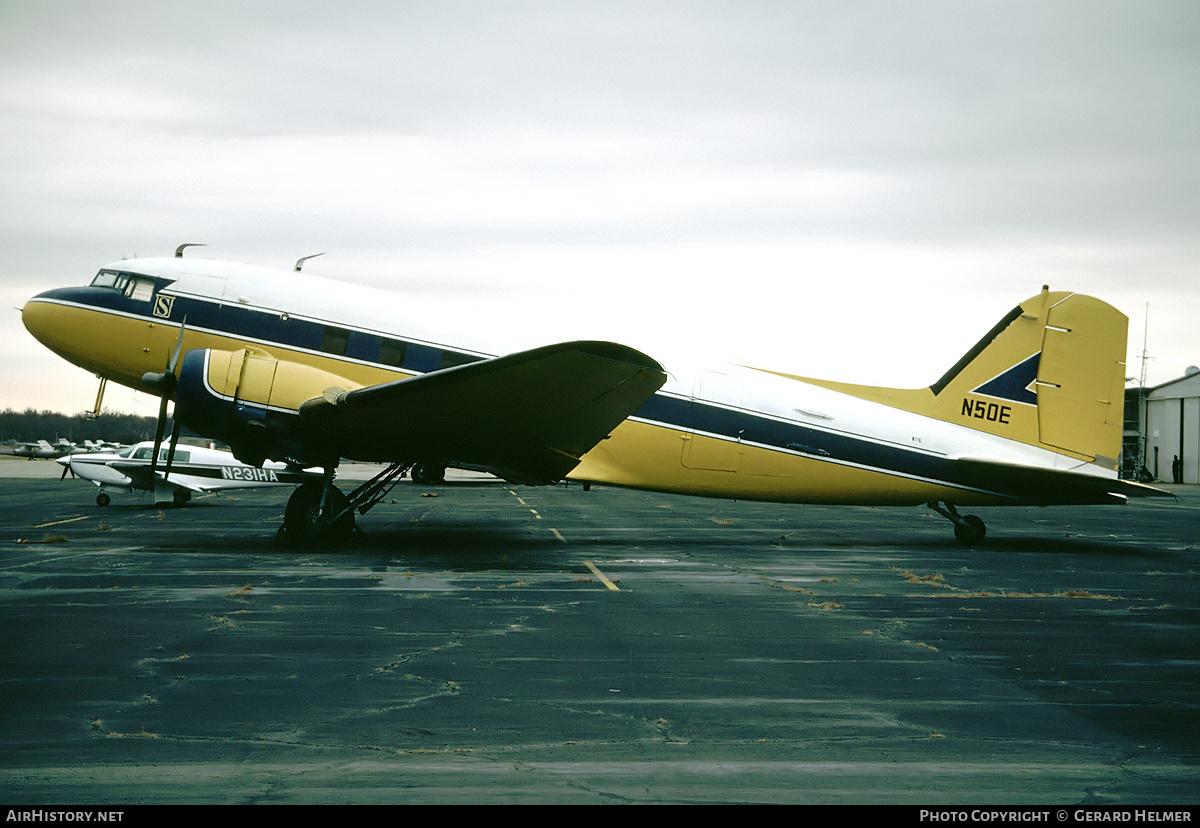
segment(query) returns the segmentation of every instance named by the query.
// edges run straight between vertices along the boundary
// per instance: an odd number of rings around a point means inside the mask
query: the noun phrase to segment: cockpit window
[[[151,298],[154,288],[154,280],[150,277],[110,270],[100,270],[93,280],[91,286],[115,289],[131,299],[143,301],[147,301]]]
[[[152,295],[154,286],[153,280],[145,277],[132,277],[129,282],[125,290],[125,295],[135,300],[145,301],[149,301]]]
[[[117,280],[124,275],[115,271],[105,270],[100,270],[93,280],[90,286],[101,287],[117,287]]]

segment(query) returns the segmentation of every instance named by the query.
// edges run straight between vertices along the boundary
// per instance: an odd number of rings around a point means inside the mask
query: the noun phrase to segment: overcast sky
[[[127,256],[169,255],[180,242],[208,242],[201,255],[286,267],[303,255],[325,251],[305,271],[393,290],[409,297],[415,321],[531,345],[587,336],[615,339],[655,353],[681,350],[794,373],[905,387],[930,384],[1014,305],[1048,285],[1101,296],[1131,316],[1129,375],[1136,377],[1149,305],[1148,384],[1174,379],[1200,360],[1195,324],[1200,271],[1200,2],[1176,2],[915,2],[598,1],[179,2],[0,1],[0,289],[10,309],[45,288],[86,283],[100,266]],[[0,323],[0,407],[82,410],[92,405],[96,381],[34,342],[13,309]],[[153,415],[153,398],[110,390],[108,406]]]

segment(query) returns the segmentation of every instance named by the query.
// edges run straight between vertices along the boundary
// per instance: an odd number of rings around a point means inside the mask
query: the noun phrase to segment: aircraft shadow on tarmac
[[[932,514],[904,508],[796,506],[710,501],[708,507],[687,499],[677,511],[675,497],[639,494],[620,504],[621,532],[608,531],[602,523],[573,524],[581,508],[579,497],[596,497],[572,491],[564,503],[570,510],[558,520],[534,519],[504,511],[517,490],[500,489],[494,481],[467,480],[444,484],[435,490],[402,492],[362,520],[358,531],[340,546],[290,546],[276,531],[282,519],[282,505],[263,501],[270,493],[199,496],[183,507],[130,500],[96,510],[116,523],[122,514],[162,513],[169,536],[150,545],[161,550],[202,548],[214,552],[303,552],[309,554],[406,554],[443,559],[449,565],[506,558],[515,563],[525,554],[537,559],[631,549],[676,557],[723,555],[739,559],[794,550],[797,555],[818,551],[927,553],[959,559],[982,555],[1108,555],[1151,559],[1165,553],[1159,537],[1143,539],[1133,535],[1075,534],[1068,515],[1061,523],[1038,510],[1027,515],[996,510],[992,531],[981,545],[964,548],[946,530],[944,520]],[[205,524],[216,517],[223,522],[217,533]],[[584,504],[581,511],[591,516],[593,504]],[[456,494],[468,494],[472,500],[464,504]],[[627,527],[646,527],[644,532],[629,532]],[[594,505],[607,511],[609,505],[599,501]]]
[[[793,549],[796,556],[832,550],[845,555],[896,552],[904,556],[926,553],[934,557],[968,561],[977,556],[1097,556],[1152,560],[1170,553],[1161,547],[1128,540],[1036,532],[1026,527],[1005,536],[991,538],[977,547],[964,547],[939,531],[923,531],[899,538],[890,532],[855,534],[852,527],[823,527],[810,533],[801,530],[778,534],[773,527],[750,523],[740,526],[682,527],[615,539],[602,533],[594,535],[573,531],[567,544],[546,530],[512,518],[457,518],[443,516],[405,524],[378,519],[339,545],[292,545],[268,524],[245,532],[234,526],[227,534],[203,537],[204,550],[214,552],[374,556],[404,554],[453,567],[483,565],[520,568],[525,561],[607,554],[637,550],[640,554],[687,558],[721,557],[746,563],[759,556],[776,557]],[[196,538],[176,538],[168,546],[194,549],[199,542]]]

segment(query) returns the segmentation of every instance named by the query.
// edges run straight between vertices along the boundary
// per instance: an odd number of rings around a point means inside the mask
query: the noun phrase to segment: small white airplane
[[[30,443],[18,443],[13,445],[13,454],[31,459],[40,458],[55,458],[69,454],[75,450],[75,446],[60,437],[53,445],[43,439]]]
[[[286,536],[302,540],[337,540],[409,469],[428,477],[449,466],[487,471],[520,484],[549,484],[565,478],[666,492],[787,503],[927,505],[950,520],[960,541],[975,544],[986,534],[982,519],[959,513],[957,506],[1123,503],[1128,496],[1167,495],[1158,489],[1117,479],[1122,436],[1127,317],[1092,296],[1044,289],[1010,311],[982,340],[930,387],[911,390],[860,386],[738,366],[667,366],[631,348],[608,342],[570,342],[499,356],[494,346],[456,342],[414,326],[401,296],[299,273],[302,259],[292,271],[184,257],[182,244],[172,257],[125,260],[102,267],[88,286],[47,290],[25,303],[23,324],[45,346],[92,373],[162,397],[156,446],[162,442],[168,398],[175,398],[175,422],[230,445],[238,458],[258,468],[270,457],[294,469],[321,467],[323,480],[300,485],[290,498],[283,525]],[[332,484],[340,458],[389,464],[385,471],[347,496]]]
[[[100,489],[95,502],[101,506],[108,506],[112,499],[105,489],[138,490],[153,492],[156,503],[172,502],[179,507],[187,503],[193,494],[229,489],[292,485],[321,480],[321,473],[290,470],[285,463],[265,463],[261,468],[239,462],[229,451],[191,446],[175,446],[173,456],[168,456],[172,448],[159,446],[158,463],[154,463],[155,443],[147,441],[113,452],[78,453],[57,458],[56,462],[77,476],[95,484]]]
[[[83,442],[83,451],[89,452],[112,451],[117,451],[127,447],[121,444],[113,442],[100,440],[101,441],[85,440]]]

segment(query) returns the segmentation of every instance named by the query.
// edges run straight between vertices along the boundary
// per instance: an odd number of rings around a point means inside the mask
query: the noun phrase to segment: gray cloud
[[[1043,281],[1100,294],[1137,318],[1151,302],[1153,378],[1167,380],[1200,359],[1191,330],[1198,223],[1200,58],[1191,42],[1200,8],[1189,2],[1087,2],[736,2],[78,3],[0,4],[0,191],[10,208],[0,232],[12,305],[39,288],[82,281],[99,265],[123,255],[163,253],[181,241],[210,241],[213,255],[283,265],[308,252],[331,251],[312,267],[363,281],[453,297],[460,316],[481,323],[504,302],[567,301],[579,285],[603,279],[605,288],[575,325],[620,330],[621,298],[641,297],[636,334],[656,325],[674,342],[720,323],[733,356],[803,373],[847,373],[863,381],[921,381]],[[930,309],[947,319],[882,355],[867,336],[850,341],[840,316],[848,309],[872,338]],[[53,378],[63,370],[10,319],[0,332],[6,358]],[[13,405],[88,396],[60,380],[11,382]]]

